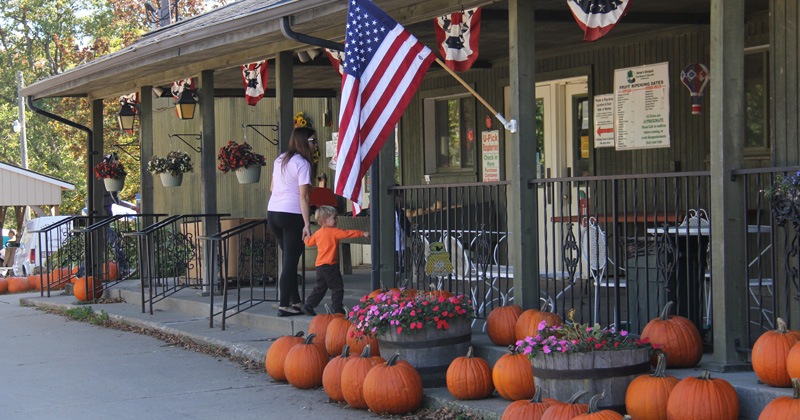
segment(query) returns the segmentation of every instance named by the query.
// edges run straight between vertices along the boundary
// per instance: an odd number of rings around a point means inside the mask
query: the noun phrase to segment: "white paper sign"
[[[594,148],[607,147],[614,147],[615,143],[614,138],[614,94],[603,94],[594,97]]]
[[[669,118],[669,85],[668,62],[658,64],[636,67],[615,70],[614,80],[615,92],[615,124],[614,129],[616,150],[627,150],[664,147],[670,147]]]
[[[499,139],[499,134],[498,130],[493,130],[491,131],[482,132],[482,152],[483,182],[489,182],[500,181]]]
[[[332,132],[332,140],[326,142],[326,157],[330,158],[336,156],[337,149],[338,145],[338,132]]]

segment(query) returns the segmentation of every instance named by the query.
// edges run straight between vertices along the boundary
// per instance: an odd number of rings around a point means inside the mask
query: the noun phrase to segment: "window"
[[[476,105],[474,96],[464,95],[430,98],[424,100],[425,117],[426,173],[474,172],[475,168],[476,142],[475,121]]]
[[[750,155],[769,154],[770,145],[769,140],[769,124],[768,71],[768,47],[760,47],[745,52],[744,63],[745,80],[744,80],[746,116],[745,137],[745,152]]]

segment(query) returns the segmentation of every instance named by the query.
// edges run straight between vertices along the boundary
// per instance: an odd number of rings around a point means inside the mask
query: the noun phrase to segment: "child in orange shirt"
[[[338,262],[338,240],[349,238],[369,237],[369,232],[364,232],[357,230],[344,230],[336,227],[337,219],[337,210],[330,206],[320,206],[315,213],[315,219],[322,227],[305,241],[306,246],[317,246],[318,252],[315,265],[316,265],[317,283],[310,295],[306,298],[306,302],[301,308],[302,312],[311,316],[316,316],[314,309],[320,303],[328,289],[331,289],[332,309],[335,313],[345,313],[343,306],[343,298],[344,292],[343,281]]]

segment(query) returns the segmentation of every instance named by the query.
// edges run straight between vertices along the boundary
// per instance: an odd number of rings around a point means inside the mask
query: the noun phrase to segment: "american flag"
[[[361,181],[416,91],[425,73],[435,58],[432,52],[369,0],[350,0],[345,42],[344,75],[342,81],[342,97],[340,109],[335,193],[360,204]]]

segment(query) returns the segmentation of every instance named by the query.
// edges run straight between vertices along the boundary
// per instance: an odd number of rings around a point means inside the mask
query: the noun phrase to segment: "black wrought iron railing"
[[[208,223],[215,225],[217,233],[220,229],[220,219],[228,214],[198,214],[196,215],[177,215],[169,217],[140,231],[126,233],[122,236],[133,238],[137,242],[138,267],[141,283],[141,300],[142,312],[148,311],[152,315],[154,304],[186,288],[193,288],[208,292],[210,283],[203,270],[202,242],[200,238],[204,228],[203,224]]]
[[[200,237],[210,248],[211,261],[216,261],[217,265],[211,280],[212,289],[210,295],[210,326],[213,327],[215,317],[220,317],[221,327],[225,331],[227,319],[262,303],[278,301],[277,263],[278,248],[275,240],[268,228],[266,220],[253,220],[211,236]],[[221,293],[222,309],[215,307],[215,293]]]
[[[766,331],[775,329],[777,316],[783,318],[792,330],[799,327],[798,314],[800,310],[800,242],[800,209],[797,194],[784,194],[775,188],[781,180],[789,176],[800,176],[800,166],[734,170],[733,177],[742,177],[743,204],[747,217],[745,244],[747,267],[746,285],[747,295],[746,311],[748,332],[746,343],[738,343],[740,350],[750,350],[756,339]]]
[[[119,215],[103,218],[86,227],[75,227],[70,231],[75,238],[68,251],[76,259],[81,262],[75,275],[84,281],[85,290],[89,292],[86,297],[93,298],[100,297],[106,290],[123,281],[139,275],[138,266],[138,251],[136,242],[133,237],[124,234],[142,231],[148,223],[156,223],[165,214],[136,214],[132,215]],[[95,283],[92,290],[91,283]]]
[[[508,205],[507,192],[510,182],[425,185],[421,186],[398,186],[392,188],[396,207],[396,244],[395,249],[398,285],[423,291],[442,289],[458,294],[462,294],[472,299],[477,318],[484,318],[492,308],[512,299],[513,271],[506,262],[507,258],[503,245],[508,235],[506,209]]]
[[[36,249],[24,250],[32,255],[26,256],[37,267],[33,274],[34,281],[38,281],[38,288],[41,296],[50,297],[51,291],[63,289],[68,282],[73,278],[73,267],[77,267],[79,259],[70,254],[70,245],[73,241],[73,235],[71,231],[74,226],[85,225],[86,217],[73,215],[46,226],[38,230],[33,230],[27,233],[37,236],[34,240],[37,245]]]

